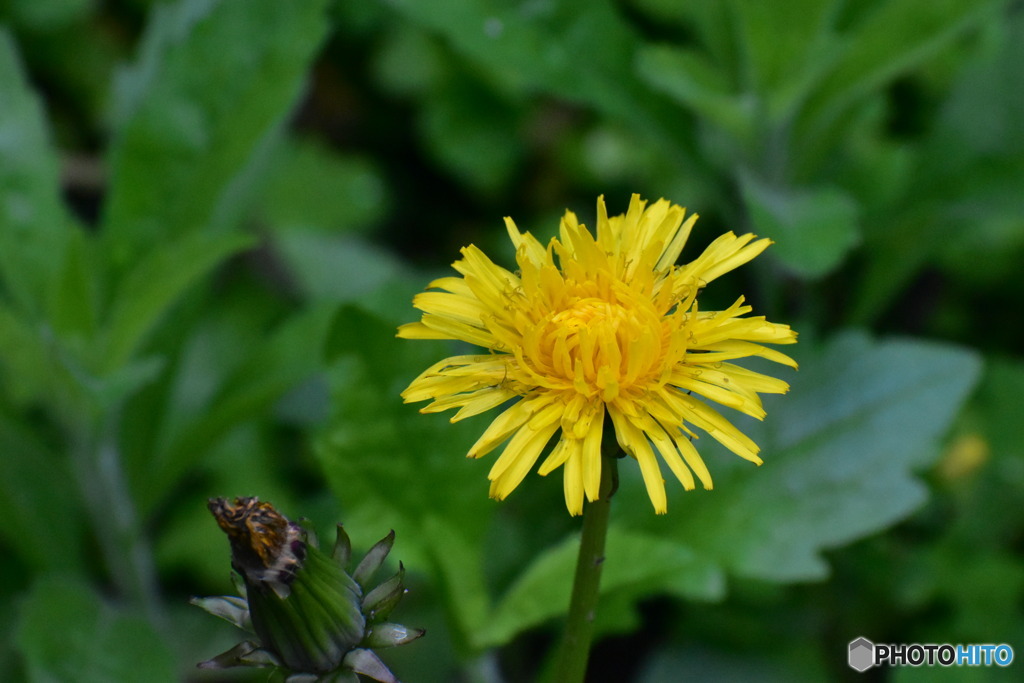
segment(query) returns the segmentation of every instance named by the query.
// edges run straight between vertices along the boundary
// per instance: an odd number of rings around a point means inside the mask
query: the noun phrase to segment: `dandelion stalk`
[[[555,680],[561,683],[581,683],[585,677],[593,634],[604,555],[611,499],[617,485],[617,457],[602,456],[602,470],[599,499],[585,503],[582,530],[568,618],[555,670]]]

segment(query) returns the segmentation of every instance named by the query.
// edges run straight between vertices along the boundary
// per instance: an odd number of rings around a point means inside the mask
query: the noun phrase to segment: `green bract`
[[[192,603],[256,636],[201,664],[200,668],[220,669],[237,666],[276,667],[289,674],[287,681],[357,681],[359,673],[383,683],[399,683],[395,676],[372,650],[409,643],[425,632],[385,621],[404,594],[404,567],[393,577],[371,588],[369,583],[391,550],[394,540],[394,531],[373,546],[351,573],[347,572],[351,557],[350,539],[340,524],[337,528],[337,538],[331,557],[320,550],[314,536],[276,511],[271,505],[252,498],[212,499],[208,506],[231,542],[232,566],[237,574],[236,586],[243,597],[226,596],[192,599]]]

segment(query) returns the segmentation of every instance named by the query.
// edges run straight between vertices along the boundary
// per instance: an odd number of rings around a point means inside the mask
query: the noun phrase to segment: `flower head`
[[[623,451],[637,461],[656,513],[667,511],[666,492],[656,452],[687,490],[695,488],[695,475],[706,489],[712,488],[711,475],[691,441],[696,426],[742,457],[759,464],[758,446],[697,395],[762,420],[765,414],[758,393],[785,393],[787,383],[729,362],[741,357],[758,356],[796,368],[792,359],[761,344],[794,344],[797,335],[788,326],[745,315],[751,311],[742,297],[724,311],[699,311],[697,295],[709,282],[758,256],[771,241],[729,232],[712,242],[702,254],[685,265],[676,265],[697,216],[684,220],[685,210],[663,199],[649,206],[635,194],[625,215],[609,217],[599,197],[596,237],[568,211],[561,221],[560,234],[545,247],[529,233],[521,233],[509,217],[504,220],[516,250],[517,274],[495,264],[477,246],[467,246],[453,266],[463,277],[444,277],[430,283],[412,302],[424,313],[420,322],[400,326],[398,336],[410,339],[455,339],[483,347],[488,353],[448,357],[425,370],[401,395],[407,403],[433,399],[421,413],[458,408],[452,423],[512,401],[469,450],[469,457],[482,457],[511,437],[489,474],[491,496],[502,500],[518,486],[556,434],[561,434],[538,470],[541,476],[563,466],[565,499],[570,514],[581,514],[584,497],[595,501],[599,494],[602,434],[607,415]]]
[[[403,644],[422,636],[423,631],[384,621],[405,593],[402,566],[396,576],[367,591],[367,584],[389,553],[394,539],[393,532],[373,547],[350,575],[347,569],[351,553],[349,538],[340,525],[332,558],[324,554],[306,530],[254,496],[229,501],[223,498],[210,500],[209,508],[231,543],[232,566],[239,576],[241,597],[195,598],[193,603],[255,635],[257,641],[245,641],[226,652],[200,664],[200,668],[218,669],[239,666],[274,666],[290,674],[288,681],[357,681],[357,673],[385,683],[399,682],[372,650]]]

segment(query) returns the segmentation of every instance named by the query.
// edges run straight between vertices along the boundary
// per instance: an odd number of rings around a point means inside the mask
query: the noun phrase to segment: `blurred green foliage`
[[[669,515],[654,517],[635,473],[626,471],[614,504],[592,680],[675,681],[682,670],[705,680],[833,680],[849,676],[845,644],[860,634],[881,642],[1004,642],[1024,648],[1024,455],[1018,417],[1024,386],[1019,264],[1024,252],[1024,20],[1019,2],[908,0],[680,3],[663,0],[466,0],[355,2],[252,0],[3,0],[0,5],[0,545],[0,678],[32,681],[216,680],[192,666],[231,644],[231,631],[186,605],[188,595],[229,591],[227,544],[203,506],[211,495],[256,495],[324,527],[342,519],[359,549],[394,527],[412,591],[400,617],[429,634],[388,661],[408,681],[529,681],[541,678],[568,596],[578,521],[565,516],[560,481],[532,476],[503,504],[487,499],[486,464],[462,459],[488,416],[455,424],[401,404],[398,394],[426,365],[452,352],[448,344],[395,340],[395,326],[416,318],[409,299],[472,241],[509,265],[502,215],[546,240],[566,206],[590,224],[596,194],[622,212],[631,192],[671,199],[701,213],[689,254],[727,229],[769,235],[777,245],[710,295],[706,307],[727,304],[741,291],[771,320],[790,322],[802,333],[790,395],[768,401],[765,424],[743,424],[763,447],[761,469],[699,442],[717,483],[714,492],[670,491]],[[960,669],[948,676],[984,681],[1009,672]],[[931,672],[903,668],[888,678],[915,681]]]

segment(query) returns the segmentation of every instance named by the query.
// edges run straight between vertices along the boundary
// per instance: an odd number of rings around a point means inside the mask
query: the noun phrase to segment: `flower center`
[[[581,329],[594,329],[601,328],[616,331],[621,325],[629,323],[630,314],[622,305],[593,297],[581,298],[570,308],[560,311],[553,316],[549,324],[556,327],[563,327],[569,330],[577,331]]]
[[[537,374],[554,381],[550,388],[570,390],[591,398],[599,395],[605,402],[613,401],[619,394],[647,381],[652,373],[660,369],[665,333],[662,320],[648,301],[634,300],[618,302],[592,297],[583,297],[575,300],[568,308],[552,313],[534,329],[526,333],[526,360]]]

